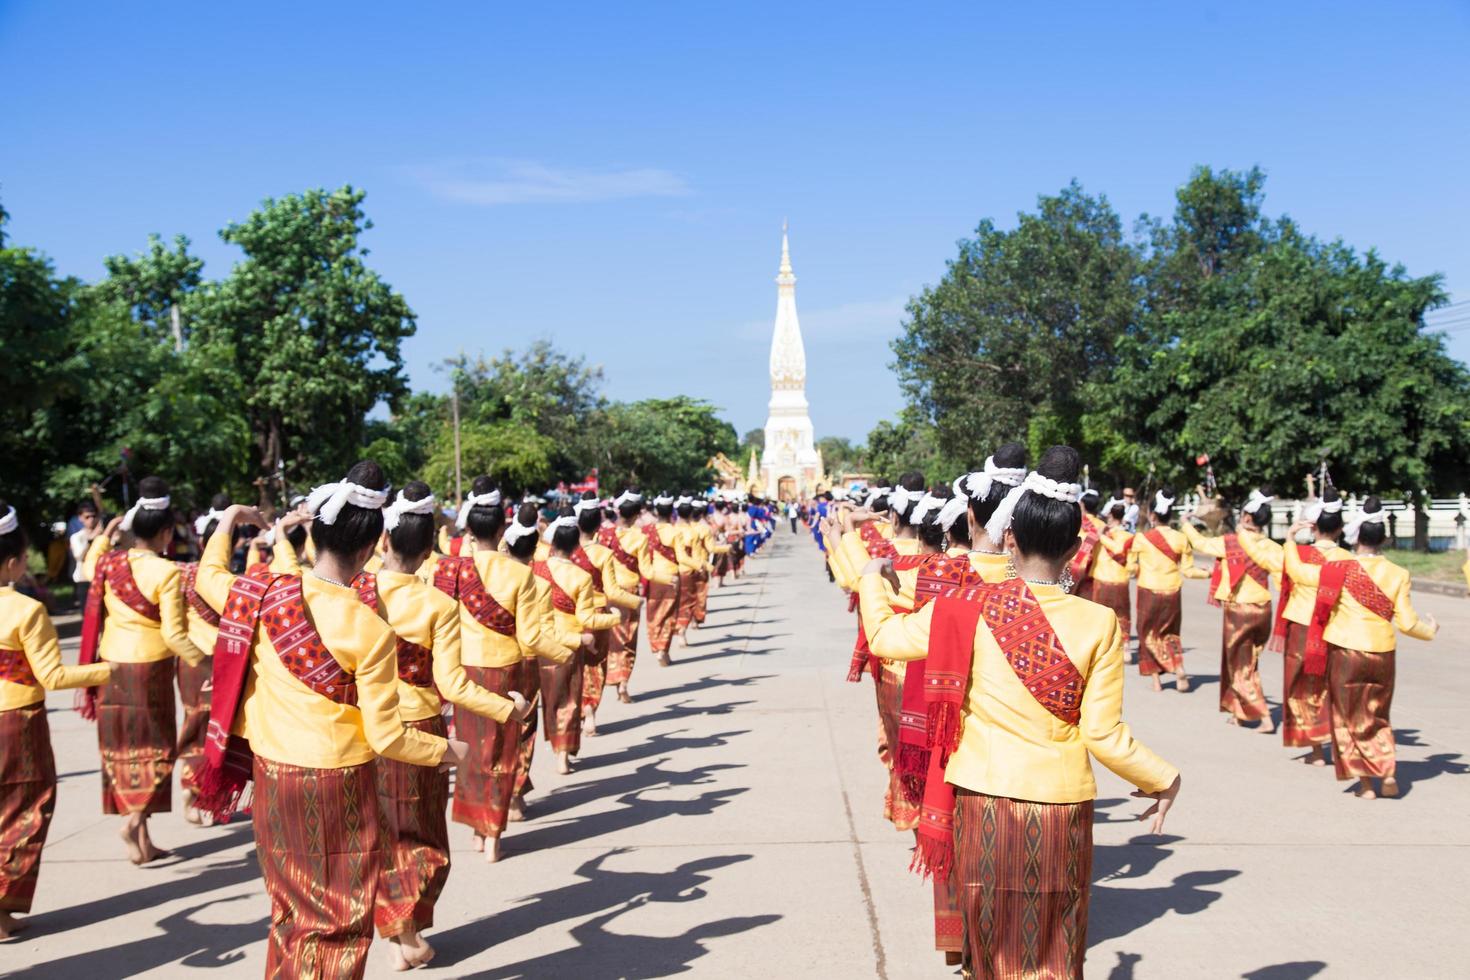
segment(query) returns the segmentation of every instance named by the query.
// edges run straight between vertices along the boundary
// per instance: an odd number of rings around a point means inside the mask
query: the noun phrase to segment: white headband
[[[1175,498],[1170,498],[1161,491],[1156,492],[1153,504],[1153,509],[1155,513],[1167,515],[1172,509],[1175,502]]]
[[[527,536],[534,536],[537,532],[536,524],[528,525],[521,524],[518,515],[508,527],[503,535],[503,539],[508,546]]]
[[[600,509],[601,505],[600,501],[596,499],[582,499],[573,504],[574,515],[580,515],[586,511]]]
[[[960,493],[946,501],[937,518],[938,523],[946,532],[950,531],[954,524],[967,513],[969,501],[965,494]]]
[[[169,496],[154,498],[140,498],[124,516],[120,526],[123,531],[131,531],[135,517],[140,510],[146,510],[159,511],[168,509],[171,500]]]
[[[432,514],[436,503],[433,493],[419,500],[409,500],[401,494],[384,510],[384,527],[386,531],[392,531],[399,525],[401,517],[406,514],[428,515]]]
[[[1346,543],[1356,546],[1362,525],[1368,523],[1384,523],[1388,513],[1381,509],[1373,512],[1360,511],[1345,523],[1343,537]]]
[[[18,519],[16,511],[13,507],[9,507],[4,517],[0,519],[0,535],[13,533],[18,527]]]
[[[1015,507],[1023,494],[1030,491],[1049,498],[1076,504],[1083,488],[1077,483],[1064,483],[1048,478],[1035,471],[1028,473],[1020,485],[1012,488],[1002,500],[984,528],[992,543],[999,544],[1006,529],[1010,527]]]
[[[543,539],[549,543],[558,529],[566,527],[577,527],[577,520],[575,516],[563,516],[557,518],[548,525],[544,533]]]
[[[675,502],[675,498],[666,494],[660,494],[653,499],[652,503],[656,506],[672,506]]]
[[[911,491],[901,487],[897,487],[889,489],[888,496],[890,509],[901,516],[905,516],[910,507],[924,496],[924,491]]]
[[[1000,467],[995,464],[993,454],[985,460],[982,470],[970,473],[961,478],[966,495],[982,501],[988,497],[993,484],[998,483],[1011,487],[1017,486],[1028,476],[1025,467],[1015,468]]]
[[[207,513],[198,517],[194,523],[194,530],[196,535],[202,536],[211,521],[217,520],[223,517],[224,511],[218,510],[211,508]]]
[[[947,501],[926,492],[910,511],[909,519],[912,524],[918,525],[930,511],[941,510]]]
[[[307,497],[307,509],[326,526],[334,524],[343,507],[349,503],[361,508],[372,510],[381,509],[386,504],[388,495],[386,490],[373,490],[345,480],[315,487]]]
[[[1343,505],[1341,498],[1330,502],[1319,500],[1305,508],[1302,515],[1303,519],[1314,524],[1324,513],[1340,513]]]
[[[456,517],[456,527],[460,529],[465,528],[469,511],[476,506],[493,507],[499,506],[503,500],[499,489],[495,489],[486,493],[478,495],[471,493],[465,497]]]
[[[1123,498],[1111,497],[1104,506],[1102,511],[1104,515],[1111,515],[1114,508],[1121,505],[1126,507],[1127,502]]]
[[[1253,512],[1259,509],[1259,507],[1265,504],[1270,504],[1275,500],[1274,496],[1262,494],[1259,489],[1253,489],[1249,498],[1242,509],[1246,512]]]
[[[614,500],[614,504],[620,507],[627,503],[641,503],[643,499],[642,495],[631,490],[625,490]]]

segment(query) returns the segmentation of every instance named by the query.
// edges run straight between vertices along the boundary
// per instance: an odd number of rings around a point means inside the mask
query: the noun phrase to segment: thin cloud
[[[598,171],[557,168],[530,161],[488,161],[460,162],[408,168],[409,175],[436,197],[454,202],[483,206],[547,203],[581,203],[656,197],[684,197],[692,194],[692,189],[682,177],[668,170],[649,168]]]

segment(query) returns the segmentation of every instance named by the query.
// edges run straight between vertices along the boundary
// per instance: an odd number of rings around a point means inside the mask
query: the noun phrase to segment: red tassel
[[[922,803],[929,765],[930,752],[926,749],[913,745],[900,744],[895,768],[900,777],[901,788],[906,801],[916,805]]]
[[[859,649],[854,651],[850,664],[847,676],[847,682],[860,683],[866,666],[867,655],[864,650]]]
[[[909,870],[919,873],[925,880],[931,877],[937,882],[946,882],[952,870],[955,858],[955,853],[952,840],[940,840],[919,834]]]
[[[931,750],[939,752],[939,765],[946,766],[951,753],[958,747],[960,733],[960,712],[958,703],[946,701],[929,704],[927,716],[928,743]]]

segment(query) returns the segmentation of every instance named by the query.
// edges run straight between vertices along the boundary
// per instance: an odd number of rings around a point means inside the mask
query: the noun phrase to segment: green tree
[[[189,238],[176,235],[172,251],[166,247],[159,236],[150,234],[147,251],[132,257],[116,255],[103,259],[109,276],[93,288],[101,302],[120,304],[128,309],[131,316],[147,334],[161,340],[173,340],[172,310],[179,310],[181,341],[188,338],[188,322],[185,313],[187,298],[202,285],[203,260],[189,254]]]
[[[716,408],[702,400],[683,396],[609,405],[601,412],[594,428],[598,450],[597,463],[603,486],[610,489],[634,485],[653,492],[664,490],[703,490],[712,484],[714,474],[707,464],[717,452],[736,454],[737,438],[733,426],[718,417]]]
[[[823,462],[829,476],[835,476],[843,472],[861,471],[865,465],[865,449],[861,446],[855,446],[846,438],[831,436],[816,439],[816,447],[822,454]]]
[[[508,496],[517,496],[526,491],[541,492],[554,481],[552,459],[556,448],[553,441],[523,422],[501,420],[492,422],[468,421],[461,424],[461,448],[464,478],[467,484],[476,475],[487,474],[494,478]],[[423,478],[444,500],[454,499],[454,450],[452,428],[443,426],[423,467]]]
[[[953,461],[940,449],[937,428],[913,410],[906,410],[897,421],[882,420],[869,434],[867,440],[867,465],[881,484],[893,481],[902,473],[914,471],[923,473],[930,485],[952,481],[964,468]]]

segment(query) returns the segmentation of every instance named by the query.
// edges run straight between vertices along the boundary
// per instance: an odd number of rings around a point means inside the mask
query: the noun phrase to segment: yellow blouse
[[[39,686],[0,680],[0,712],[43,702],[47,691],[104,685],[108,681],[111,668],[106,661],[83,666],[63,664],[56,630],[43,604],[16,591],[13,586],[0,587],[0,649],[23,652]]]
[[[590,575],[568,559],[553,556],[547,563],[553,580],[572,600],[575,606],[574,613],[566,613],[554,608],[554,617],[561,629],[570,632],[595,632],[612,628],[621,622],[621,618],[616,612],[598,612],[597,594]]]
[[[1177,560],[1172,560],[1150,542],[1145,533],[1141,532],[1135,535],[1130,557],[1135,564],[1139,588],[1162,593],[1176,592],[1181,588],[1183,578],[1206,578],[1210,574],[1194,567],[1190,539],[1179,531],[1167,526],[1159,526],[1159,530],[1168,544],[1179,556]]]
[[[659,539],[665,546],[672,548],[679,562],[672,562],[652,548],[645,539],[644,544],[649,553],[649,568],[645,576],[649,581],[666,585],[674,583],[683,568],[683,551],[679,544],[681,536],[673,525],[663,521],[654,525]],[[646,532],[641,527],[633,529],[632,533],[646,537]]]
[[[859,525],[849,532],[844,532],[838,542],[837,562],[834,568],[834,576],[841,587],[849,591],[856,590],[863,569],[871,559],[861,534]],[[894,540],[893,526],[887,521],[879,520],[873,522],[879,534],[885,539]]]
[[[483,626],[460,603],[460,623],[463,664],[485,668],[502,668],[515,665],[526,659],[543,657],[554,663],[564,663],[580,643],[580,630],[573,634],[558,629],[550,617],[549,594],[542,596],[531,568],[500,552],[484,550],[475,552],[473,561],[487,592],[508,612],[515,617],[515,636],[507,636]]]
[[[638,567],[636,572],[624,566],[614,559],[613,564],[618,584],[626,592],[637,593],[641,577],[646,577],[650,564],[647,538],[640,528],[618,526],[615,532],[624,551],[636,560]]]
[[[1315,579],[1309,584],[1285,571],[1285,554],[1283,546],[1259,534],[1241,538],[1242,548],[1255,562],[1278,576],[1278,586],[1280,582],[1280,576],[1284,575],[1292,581],[1292,588],[1282,614],[1287,621],[1301,625],[1309,625],[1315,607],[1316,595]],[[1344,560],[1353,557],[1352,553],[1324,539],[1313,545],[1329,561]],[[1307,564],[1299,561],[1298,566]]]
[[[190,640],[182,588],[182,571],[175,563],[143,549],[129,549],[128,558],[134,580],[142,596],[155,604],[160,612],[159,622],[148,619],[124,603],[110,589],[103,595],[106,614],[99,646],[99,658],[120,663],[146,663],[164,660],[176,655],[191,665],[198,665],[207,654]],[[112,549],[105,535],[99,535],[87,557],[94,566],[97,557]],[[103,587],[94,580],[94,588]]]
[[[592,562],[601,572],[603,588],[598,594],[601,607],[615,606],[623,609],[636,610],[641,604],[641,600],[636,593],[636,583],[633,591],[624,588],[619,581],[618,569],[623,568],[614,557],[612,550],[597,542],[590,542],[583,547]],[[628,569],[621,569],[626,573]]]
[[[1244,604],[1265,604],[1271,601],[1270,589],[1260,584],[1248,574],[1242,574],[1232,597],[1228,573],[1223,569],[1213,597],[1220,602],[1234,601]],[[1225,556],[1225,541],[1223,536],[1216,537],[1203,535],[1188,522],[1184,522],[1183,529],[1194,551],[1206,556],[1222,560]],[[1263,538],[1258,532],[1239,530],[1236,538],[1241,544],[1241,549],[1248,557],[1251,553],[1244,544],[1248,537]],[[1265,538],[1266,543],[1262,548],[1269,546],[1279,550],[1280,546]],[[1269,574],[1272,568],[1264,564],[1257,562]],[[1279,562],[1278,571],[1274,578],[1279,588]]]
[[[681,575],[695,575],[705,569],[708,557],[704,550],[704,541],[693,521],[682,521],[675,526],[677,544],[676,549]]]
[[[1112,609],[1067,594],[1056,586],[1030,586],[1067,654],[1086,681],[1078,726],[1068,725],[1043,708],[1023,686],[983,622],[976,631],[972,667],[963,715],[961,741],[946,767],[946,781],[957,786],[989,795],[1047,803],[1073,803],[1093,799],[1097,793],[1090,758],[1147,792],[1166,790],[1179,772],[1136,739],[1122,717],[1124,640]],[[894,618],[900,625],[895,628],[882,621],[868,639],[875,655],[896,660],[918,659],[927,654],[934,605],[930,603],[917,613]]]
[[[885,649],[908,642],[919,634],[905,633],[906,625],[915,614],[895,612],[893,608],[893,593],[881,576],[875,574],[862,576],[859,583],[860,609],[869,643],[873,650],[873,638],[882,635]],[[971,566],[985,582],[994,584],[1006,580],[1008,571],[1008,560],[1005,554],[969,552]],[[922,647],[909,647],[907,657],[894,659],[918,659],[927,655],[927,618],[922,633],[926,645]]]
[[[439,714],[444,700],[503,723],[509,718],[514,708],[513,702],[470,681],[462,666],[460,612],[458,603],[412,574],[381,570],[376,577],[381,612],[398,637],[431,649],[433,686],[420,687],[400,681],[398,687],[400,716],[407,721],[425,720]]]
[[[1420,620],[1410,601],[1411,576],[1409,572],[1380,555],[1352,555],[1380,589],[1392,600],[1394,611],[1392,622],[1386,621],[1360,604],[1347,588],[1343,589],[1323,634],[1325,642],[1342,648],[1370,652],[1393,652],[1396,647],[1395,628],[1414,639],[1431,640],[1436,633]],[[1320,581],[1322,567],[1301,561],[1295,541],[1288,541],[1285,546],[1285,569],[1294,581],[1313,586],[1314,592]]]
[[[1129,548],[1128,542],[1135,536],[1121,527],[1116,527],[1101,533],[1095,560],[1091,569],[1094,580],[1114,584],[1127,584],[1133,573],[1133,561],[1131,548],[1125,553],[1125,549]],[[1114,559],[1113,555],[1125,555],[1123,562]]]
[[[255,754],[278,763],[310,768],[331,769],[361,765],[380,755],[410,764],[438,765],[448,745],[444,739],[404,727],[400,714],[395,646],[397,640],[391,628],[360,600],[354,589],[329,583],[311,574],[301,580],[306,611],[330,654],[355,678],[358,705],[338,704],[309,689],[282,664],[263,629],[256,630],[242,708],[234,731],[248,739]],[[213,535],[201,559],[196,585],[201,596],[214,608],[224,609],[235,577],[228,569],[229,535]]]
[[[208,656],[212,656],[218,636],[218,626],[206,621],[198,612],[192,604],[185,599],[187,629],[191,642]],[[301,568],[294,549],[283,535],[278,535],[269,569],[274,574],[301,575]],[[247,569],[254,561],[253,557],[247,564]]]

